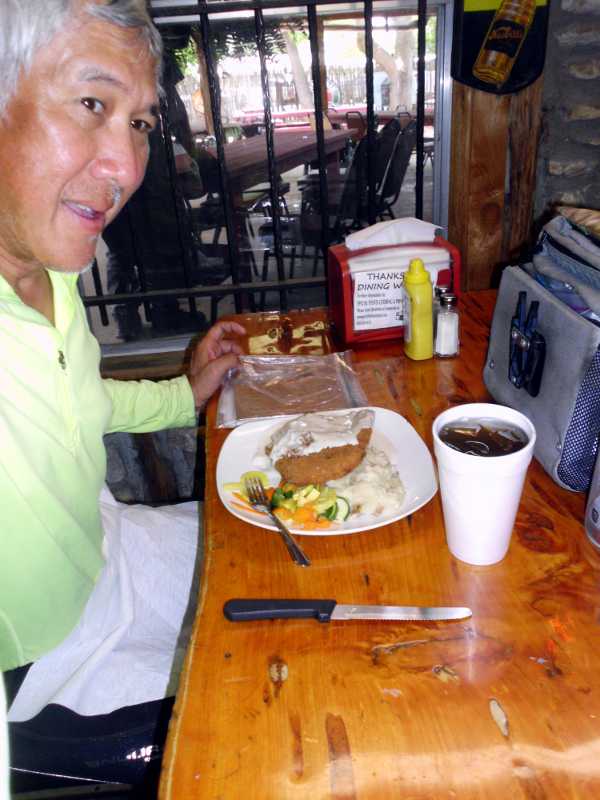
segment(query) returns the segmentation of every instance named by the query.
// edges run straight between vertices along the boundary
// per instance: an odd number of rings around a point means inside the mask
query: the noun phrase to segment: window
[[[283,0],[198,3],[194,0],[154,0],[150,6],[165,45],[164,89],[160,129],[152,135],[149,168],[141,188],[104,235],[94,269],[80,281],[93,330],[102,344],[122,347],[127,341],[156,348],[154,340],[197,332],[222,315],[236,311],[326,305],[326,247],[342,240],[349,231],[395,216],[418,216],[446,227],[449,161],[451,2],[367,2],[346,4],[322,2],[292,7]]]

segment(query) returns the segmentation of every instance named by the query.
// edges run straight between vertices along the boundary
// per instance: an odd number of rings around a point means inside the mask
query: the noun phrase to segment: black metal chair
[[[416,142],[416,122],[413,120],[398,133],[394,141],[388,162],[377,188],[376,213],[378,219],[382,220],[387,217],[394,219],[393,205],[397,202]]]
[[[329,203],[335,211],[340,210],[341,216],[352,220],[349,228],[346,224],[346,231],[369,224],[370,212],[367,179],[368,158],[367,154],[368,142],[367,137],[363,137],[358,144],[350,166],[356,173],[346,182],[345,178],[329,183]],[[396,155],[398,139],[402,132],[402,126],[399,118],[393,118],[376,134],[375,147],[375,217],[379,220],[387,211],[386,198],[392,199],[395,186],[394,179],[398,177],[396,170],[397,164],[392,165],[392,157]],[[310,202],[316,196],[318,205],[318,175],[303,179],[301,186],[306,200]],[[345,209],[342,199],[344,186],[350,195],[347,199]],[[338,228],[341,220],[334,221]],[[339,235],[337,228],[334,234]]]
[[[207,231],[212,231],[212,245],[216,246],[225,227],[225,212],[222,199],[217,160],[207,150],[199,150],[197,158],[201,175],[207,194],[202,203],[196,207],[190,206],[190,216],[195,233],[202,239],[202,234]],[[235,213],[244,215],[249,236],[255,237],[252,216],[257,214],[265,216],[271,216],[271,203],[270,184],[257,184],[243,193],[241,206],[235,208]],[[288,214],[286,196],[290,190],[290,183],[279,179],[277,187],[278,201],[282,212]],[[252,270],[257,278],[258,272],[254,259],[252,258]]]
[[[312,175],[298,182],[302,196],[299,214],[287,214],[281,218],[281,225],[283,256],[289,256],[289,277],[293,278],[298,262],[303,263],[310,247],[312,262],[312,274],[316,276],[322,249],[322,217],[318,175]],[[364,225],[364,201],[366,182],[366,139],[362,138],[354,152],[351,163],[339,179],[328,181],[328,192],[326,217],[328,221],[328,242],[333,243],[341,241],[348,232]],[[267,280],[271,256],[274,250],[274,235],[272,219],[268,218],[258,229],[258,238],[263,246],[262,281]]]
[[[386,124],[377,135],[375,151],[375,208],[370,208],[367,175],[367,137],[363,137],[358,143],[349,166],[344,174],[337,180],[328,180],[327,216],[329,244],[341,242],[348,233],[368,225],[373,211],[376,219],[394,218],[393,207],[398,198],[416,140],[416,123],[412,119],[403,130],[400,119],[396,118]],[[318,175],[310,175],[299,181],[302,197],[300,214],[295,216],[288,215],[281,220],[282,244],[284,255],[290,258],[289,277],[294,277],[294,271],[299,263],[303,262],[309,247],[312,252],[312,275],[317,275],[322,248],[322,217]],[[262,270],[262,281],[267,279],[274,245],[273,226],[270,218],[259,229],[259,237],[264,247]]]
[[[367,140],[364,136],[359,142],[353,154],[352,159],[344,175],[338,180],[328,180],[327,215],[330,244],[341,241],[346,234],[352,230],[362,227],[365,221],[365,215],[367,183]],[[321,200],[318,181],[315,179],[303,188],[303,192],[300,217],[300,225],[303,243],[320,249],[322,237],[322,223]]]
[[[352,138],[357,141],[361,139],[365,136],[367,129],[367,123],[363,115],[360,111],[353,110],[346,112],[345,118],[347,129],[352,132]]]

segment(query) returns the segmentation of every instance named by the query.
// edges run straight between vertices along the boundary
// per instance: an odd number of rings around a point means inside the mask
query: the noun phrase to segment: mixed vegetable
[[[336,490],[325,485],[311,484],[304,486],[283,482],[276,487],[271,487],[268,477],[264,472],[253,471],[242,474],[239,482],[224,484],[223,489],[232,493],[235,499],[232,503],[246,510],[257,511],[250,504],[245,489],[245,482],[253,477],[261,482],[272,510],[281,520],[294,526],[312,528],[326,528],[336,523],[341,523],[347,519],[351,510],[349,502],[343,497],[337,495]]]

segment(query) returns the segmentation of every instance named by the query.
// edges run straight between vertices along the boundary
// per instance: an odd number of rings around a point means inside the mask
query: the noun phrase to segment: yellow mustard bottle
[[[415,360],[425,360],[433,357],[433,290],[430,277],[421,259],[416,258],[410,261],[409,268],[404,275],[404,349],[407,356]]]

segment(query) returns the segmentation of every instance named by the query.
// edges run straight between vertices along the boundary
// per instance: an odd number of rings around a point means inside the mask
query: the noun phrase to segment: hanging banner
[[[454,79],[471,87],[496,94],[505,94],[517,92],[534,82],[542,73],[545,57],[549,4],[550,0],[455,0],[455,5],[451,73]]]

